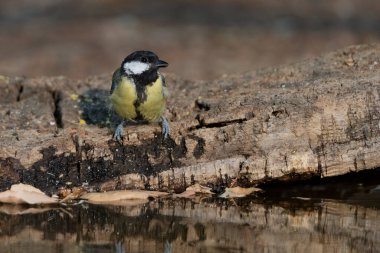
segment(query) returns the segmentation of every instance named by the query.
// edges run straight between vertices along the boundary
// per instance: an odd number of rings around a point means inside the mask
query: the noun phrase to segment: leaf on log
[[[45,204],[52,204],[57,203],[57,199],[46,196],[43,192],[36,188],[32,186],[23,184],[18,184],[14,185],[13,184],[9,191],[8,190],[0,193],[0,203],[19,204],[28,204],[32,205]]]

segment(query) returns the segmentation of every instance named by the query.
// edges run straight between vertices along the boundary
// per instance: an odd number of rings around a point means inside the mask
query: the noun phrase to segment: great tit
[[[166,105],[167,96],[168,94],[164,77],[158,71],[159,68],[168,66],[168,63],[159,59],[155,53],[148,51],[135,51],[129,55],[123,60],[121,65],[114,73],[112,79],[112,84],[110,92],[110,99],[114,110],[123,120],[117,127],[114,133],[114,139],[121,143],[123,132],[123,128],[125,123],[129,121],[136,122],[161,122],[162,128],[162,133],[165,140],[170,135],[170,129],[168,121],[163,115]]]

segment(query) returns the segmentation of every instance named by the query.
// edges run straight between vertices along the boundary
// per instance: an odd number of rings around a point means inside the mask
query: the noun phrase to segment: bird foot
[[[168,138],[166,137],[169,137],[170,133],[170,126],[166,118],[165,117],[161,117],[162,131],[163,138],[164,140]]]
[[[117,142],[122,143],[123,139],[123,134],[124,122],[121,122],[117,127],[115,130],[115,131],[113,136],[114,140],[119,141]]]

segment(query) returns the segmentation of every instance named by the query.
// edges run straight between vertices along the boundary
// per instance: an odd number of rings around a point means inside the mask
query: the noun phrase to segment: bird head
[[[148,51],[135,51],[126,57],[122,63],[121,68],[126,75],[138,76],[146,72],[152,72],[152,71],[156,72],[159,68],[168,66],[168,63],[162,60],[160,60],[156,54],[152,52]]]

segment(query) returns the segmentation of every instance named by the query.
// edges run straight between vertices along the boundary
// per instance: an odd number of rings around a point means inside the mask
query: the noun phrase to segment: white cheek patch
[[[133,62],[128,62],[124,64],[123,68],[124,68],[127,74],[133,74],[137,75],[140,74],[149,69],[149,64],[136,61],[131,61]]]

